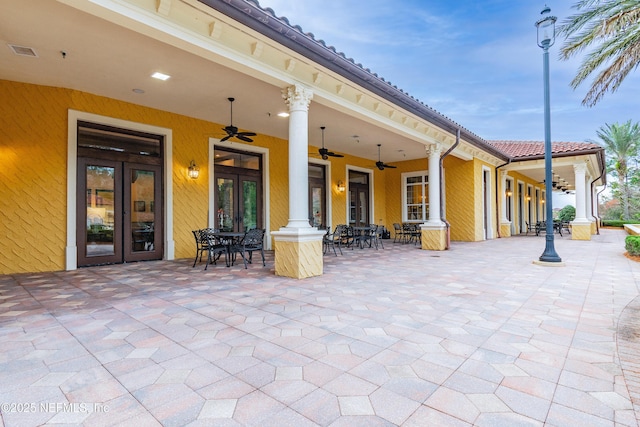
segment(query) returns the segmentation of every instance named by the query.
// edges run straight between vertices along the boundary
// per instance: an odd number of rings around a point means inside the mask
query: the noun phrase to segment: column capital
[[[575,163],[573,166],[575,174],[576,173],[581,173],[585,174],[587,170],[587,166],[586,162],[578,162],[580,163]]]
[[[285,100],[285,102],[288,106],[290,111],[308,111],[309,106],[310,102],[313,97],[313,91],[299,84],[295,84],[286,88],[282,90],[282,96]]]
[[[425,146],[428,157],[437,156],[439,157],[442,151],[442,144],[440,143],[436,143]]]
[[[500,172],[500,176],[505,180],[508,175],[508,171],[503,169],[501,169]]]

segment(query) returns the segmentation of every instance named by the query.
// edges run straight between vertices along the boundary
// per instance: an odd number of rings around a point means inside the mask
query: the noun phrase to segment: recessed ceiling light
[[[135,88],[131,90],[133,91],[133,92],[138,94],[142,94],[146,92],[143,89]]]
[[[164,81],[168,80],[171,76],[165,74],[160,72],[154,72],[151,77]]]
[[[280,118],[281,117],[285,118],[290,116],[291,115],[287,112],[280,112],[277,114]]]

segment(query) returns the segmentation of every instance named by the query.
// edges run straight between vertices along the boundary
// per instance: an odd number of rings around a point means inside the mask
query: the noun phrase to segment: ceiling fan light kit
[[[239,132],[237,127],[233,125],[233,103],[235,99],[231,97],[227,99],[230,103],[230,125],[223,128],[227,135],[220,140],[221,142],[226,141],[231,138],[236,138],[242,141],[249,142],[254,142],[249,136],[256,136],[256,133],[252,132]]]

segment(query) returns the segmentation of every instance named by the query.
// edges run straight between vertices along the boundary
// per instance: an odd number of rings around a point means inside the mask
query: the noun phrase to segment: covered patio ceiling
[[[0,37],[7,48],[0,50],[0,79],[73,89],[208,121],[220,123],[220,129],[202,137],[222,138],[225,134],[222,128],[230,123],[229,97],[234,97],[233,124],[241,129],[288,140],[288,119],[277,116],[288,109],[280,91],[296,82],[289,73],[265,65],[286,57],[296,58],[296,53],[270,42],[265,36],[241,25],[205,4],[211,1],[187,0],[128,0],[119,2],[76,0],[0,0]],[[403,113],[402,120],[392,119],[393,109],[378,116],[357,103],[346,103],[338,96],[318,87],[309,108],[309,144],[318,147],[322,144],[320,127],[325,126],[325,144],[329,150],[372,160],[372,168],[378,156],[377,144],[381,144],[381,158],[389,163],[426,157],[425,143],[445,141],[444,148],[453,143],[454,134],[424,128],[425,120]],[[221,43],[217,50],[211,48],[211,38],[235,42],[231,34],[251,40],[266,40],[251,45],[252,52],[244,57]],[[498,165],[508,157],[489,155],[464,141],[452,154],[468,160],[484,154],[484,159]],[[539,161],[529,161],[518,166],[517,170],[539,182],[544,180],[544,163]],[[555,164],[556,171],[575,189],[570,158]],[[198,37],[198,28],[211,23],[202,22],[205,17],[216,24],[206,29],[207,37]],[[449,125],[460,126],[426,106],[437,119]],[[171,75],[170,80],[162,81],[150,77],[156,71]],[[16,54],[22,48],[30,49],[35,56]],[[466,135],[481,141],[479,137],[461,127]],[[331,70],[323,70],[326,80],[332,77]],[[113,11],[103,8],[102,2],[119,10]],[[164,14],[172,17],[160,27]],[[311,157],[317,156],[316,151],[310,151]],[[296,63],[286,65],[293,69]],[[506,169],[516,169],[514,164]],[[185,33],[185,27],[193,31]]]
[[[0,36],[5,46],[0,52],[0,79],[73,89],[226,125],[230,122],[229,97],[234,97],[233,124],[243,129],[284,139],[288,139],[288,120],[276,114],[288,110],[280,91],[293,83],[272,75],[261,75],[228,59],[215,58],[202,52],[197,46],[183,47],[176,38],[143,24],[123,19],[115,13],[100,12],[105,19],[77,9],[84,6],[94,13],[102,8],[93,2],[38,0],[0,0]],[[333,106],[316,96],[310,106],[309,123],[309,142],[316,147],[321,145],[321,126],[326,126],[325,143],[331,150],[377,161],[377,143],[382,144],[382,155],[386,163],[426,157],[423,145],[355,114],[345,114],[345,109]],[[36,56],[17,55],[11,45],[32,49]],[[156,70],[170,75],[170,80],[160,81],[150,77]],[[202,136],[221,138],[226,134],[221,129],[217,133]],[[197,2],[179,1],[182,5]]]

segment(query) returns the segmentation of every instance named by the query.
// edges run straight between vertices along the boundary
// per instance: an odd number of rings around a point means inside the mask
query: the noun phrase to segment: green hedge
[[[632,220],[627,221],[617,220],[602,220],[602,225],[605,226],[614,227],[618,227],[622,228],[624,224],[640,224],[640,222],[636,221],[630,221]]]
[[[636,235],[631,235],[626,237],[625,242],[625,248],[630,255],[635,256],[640,256],[640,236]]]

